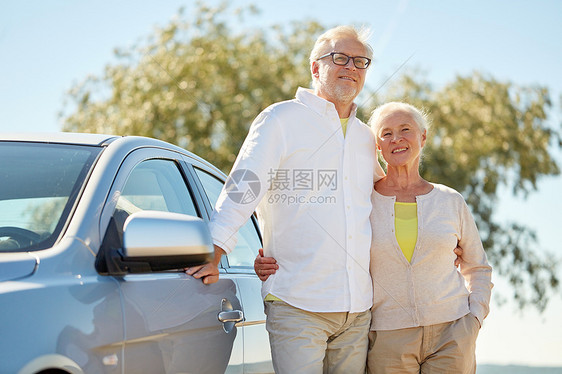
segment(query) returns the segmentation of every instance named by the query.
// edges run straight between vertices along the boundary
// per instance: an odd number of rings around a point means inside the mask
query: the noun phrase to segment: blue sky
[[[482,0],[470,1],[386,1],[378,0],[349,2],[331,1],[284,0],[255,2],[262,11],[259,22],[247,26],[264,26],[299,19],[315,19],[326,25],[349,24],[369,26],[374,34],[370,40],[375,52],[375,62],[368,75],[367,86],[377,88],[405,61],[412,56],[405,68],[419,67],[427,71],[430,81],[437,86],[452,80],[457,74],[464,75],[476,70],[487,73],[499,80],[509,80],[522,85],[541,85],[549,88],[557,110],[551,124],[558,127],[562,119],[559,99],[562,92],[562,50],[560,46],[562,1]],[[118,47],[125,48],[152,32],[155,26],[167,24],[180,6],[186,7],[187,14],[195,8],[192,0],[133,1],[7,0],[0,3],[0,131],[34,131],[49,132],[61,130],[57,114],[63,107],[64,92],[89,74],[101,75],[105,65],[114,61],[113,50]],[[493,306],[478,339],[477,357],[480,363],[525,364],[545,366],[562,365],[562,324],[557,319],[562,313],[562,298],[558,296],[542,316],[530,310],[520,315],[513,305]],[[525,201],[505,194],[496,213],[498,220],[517,220],[537,230],[541,245],[562,258],[562,247],[557,239],[562,215],[562,201],[554,198],[562,189],[562,177],[540,180],[538,192]],[[497,293],[509,287],[501,279],[495,279]],[[244,0],[234,0],[233,5],[252,3]],[[217,4],[217,0],[208,0],[207,4]],[[557,152],[557,158],[562,162],[562,153]]]

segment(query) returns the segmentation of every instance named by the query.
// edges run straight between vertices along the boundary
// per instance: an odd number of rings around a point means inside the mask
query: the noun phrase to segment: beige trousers
[[[278,374],[365,374],[370,322],[370,310],[360,313],[315,313],[296,308],[282,301],[265,301],[265,308],[267,318],[266,325],[269,335],[274,370]]]
[[[451,322],[427,326],[394,330],[388,330],[370,331],[369,336],[368,374],[389,374],[398,373],[402,374],[415,373],[429,374],[438,373],[451,373],[472,374],[476,371],[475,348],[475,343],[480,328],[480,324],[476,317],[470,313],[457,320]]]

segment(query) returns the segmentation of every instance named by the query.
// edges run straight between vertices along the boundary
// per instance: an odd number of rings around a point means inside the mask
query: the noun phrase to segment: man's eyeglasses
[[[360,56],[356,56],[352,57],[342,53],[336,52],[332,52],[322,56],[317,59],[318,60],[331,56],[332,60],[335,65],[346,66],[351,58],[355,67],[359,69],[367,69],[371,62],[370,58]]]

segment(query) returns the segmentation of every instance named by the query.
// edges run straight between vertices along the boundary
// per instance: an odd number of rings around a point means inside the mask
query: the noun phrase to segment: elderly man
[[[372,284],[369,272],[371,232],[369,217],[372,208],[370,198],[374,183],[384,174],[375,157],[375,139],[369,128],[356,117],[356,106],[353,102],[362,89],[372,56],[366,33],[347,26],[340,26],[329,30],[318,38],[310,55],[310,64],[314,90],[298,88],[295,99],[271,105],[258,115],[252,125],[230,175],[245,173],[259,182],[260,192],[248,199],[232,199],[225,187],[222,192],[211,220],[211,231],[215,245],[215,261],[204,266],[188,269],[187,273],[208,283],[216,282],[221,255],[233,251],[237,231],[256,209],[264,239],[264,255],[277,259],[278,270],[263,283],[262,294],[264,298],[273,362],[276,373],[364,373],[365,369],[372,298]]]

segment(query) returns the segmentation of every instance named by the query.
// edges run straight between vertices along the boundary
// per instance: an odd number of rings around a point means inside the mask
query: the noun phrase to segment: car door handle
[[[243,312],[239,310],[232,310],[228,311],[224,311],[219,313],[218,316],[219,321],[224,323],[229,322],[239,322],[243,320],[244,318]]]
[[[242,311],[233,309],[232,304],[225,298],[221,300],[221,310],[217,316],[218,320],[223,324],[223,329],[226,333],[230,333],[235,327],[236,323],[244,320],[244,315]]]

